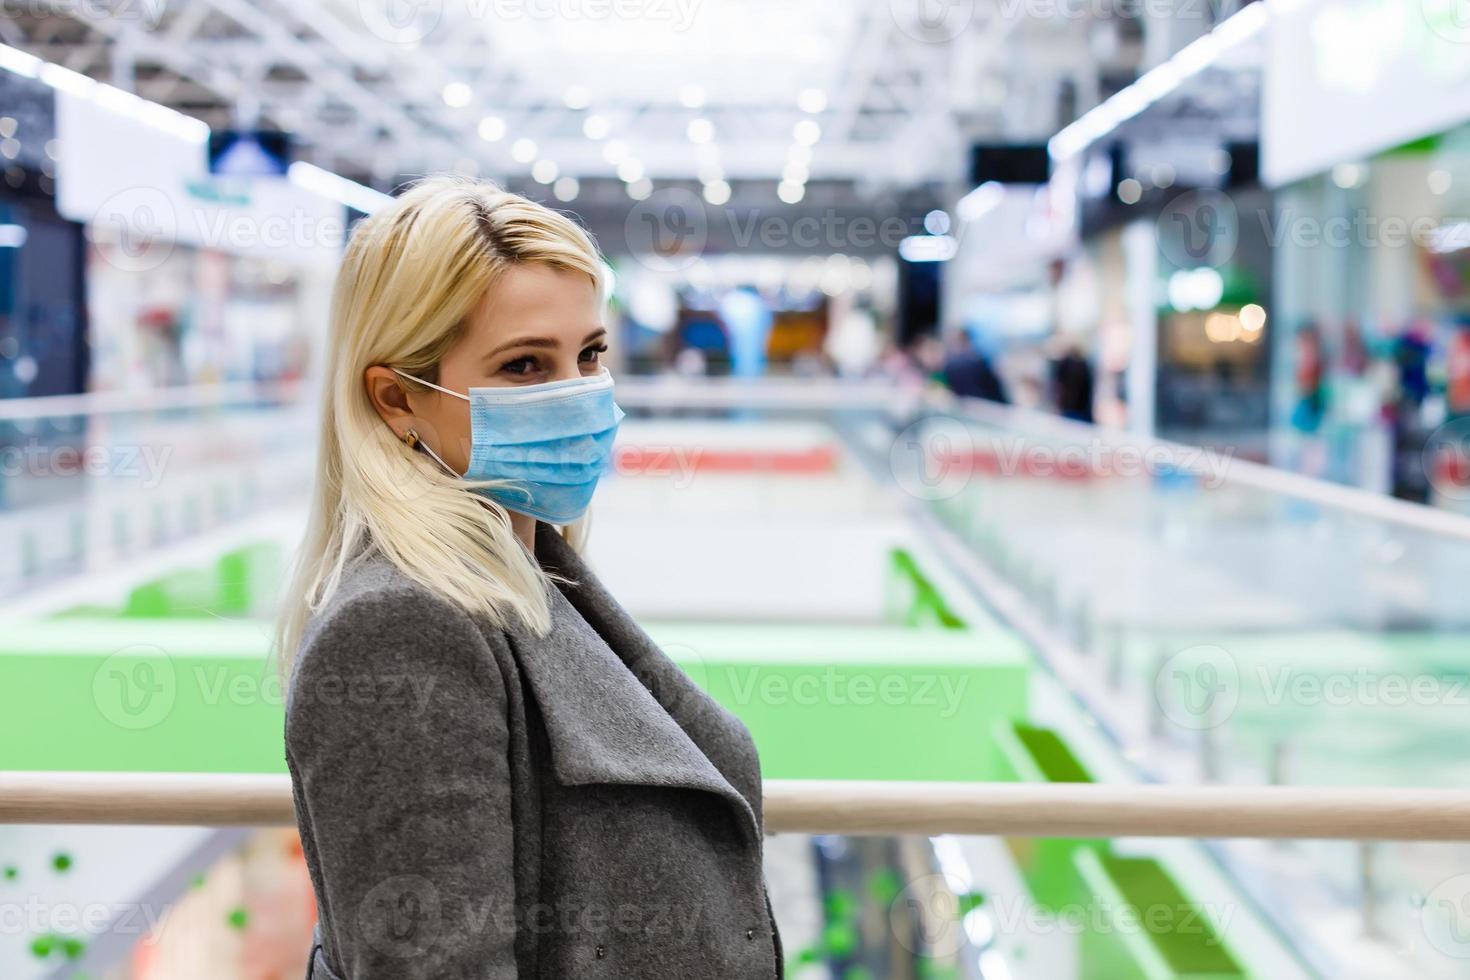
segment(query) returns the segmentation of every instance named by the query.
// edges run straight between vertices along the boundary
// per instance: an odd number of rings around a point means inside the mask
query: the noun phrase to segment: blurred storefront
[[[1264,105],[1269,135],[1266,178],[1279,185],[1280,208],[1270,233],[1280,290],[1275,311],[1284,328],[1273,339],[1278,366],[1272,381],[1273,462],[1308,474],[1418,500],[1463,507],[1466,454],[1459,421],[1470,408],[1466,352],[1470,323],[1470,126],[1455,125],[1470,117],[1470,34],[1447,5],[1386,3],[1308,3],[1285,11],[1272,35],[1271,78]],[[1350,108],[1353,127],[1329,125]]]

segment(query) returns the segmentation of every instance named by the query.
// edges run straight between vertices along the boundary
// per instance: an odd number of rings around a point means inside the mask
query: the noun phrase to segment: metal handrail
[[[165,387],[134,391],[124,390],[6,399],[0,399],[0,421],[32,421],[49,418],[124,415],[185,408],[212,408],[240,405],[291,402],[308,389],[304,382],[231,382],[214,384]]]
[[[1129,784],[1054,784],[771,780],[764,787],[764,817],[767,832],[903,835],[967,834],[1042,837],[1144,837],[1470,841],[1470,790],[1429,789]],[[0,824],[66,824],[232,826],[291,825],[295,818],[287,775],[140,773],[0,772]]]

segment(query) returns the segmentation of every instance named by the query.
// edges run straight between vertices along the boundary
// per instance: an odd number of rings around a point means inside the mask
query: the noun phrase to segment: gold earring
[[[400,438],[411,449],[416,448],[420,440],[419,433],[413,428],[409,428]]]

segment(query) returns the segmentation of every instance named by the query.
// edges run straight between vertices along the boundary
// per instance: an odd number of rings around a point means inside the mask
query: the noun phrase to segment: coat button
[[[605,958],[606,954],[606,946],[598,945],[595,949],[595,958],[600,959]]]
[[[745,936],[747,940],[753,940],[755,936],[756,932],[753,928],[748,928],[746,931]]]

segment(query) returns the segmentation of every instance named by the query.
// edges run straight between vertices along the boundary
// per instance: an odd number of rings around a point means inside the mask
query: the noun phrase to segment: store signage
[[[1463,0],[1272,0],[1268,58],[1263,99],[1262,174],[1267,184],[1277,186],[1330,170],[1336,164],[1359,161],[1403,143],[1445,130],[1470,119],[1470,5]]]
[[[140,120],[83,95],[57,91],[57,208],[66,218],[87,224],[97,236],[121,242],[126,250],[140,253],[148,241],[187,245],[238,255],[263,255],[293,264],[334,264],[345,239],[346,212],[342,205],[281,177],[225,178],[209,174],[206,140],[145,125]]]

